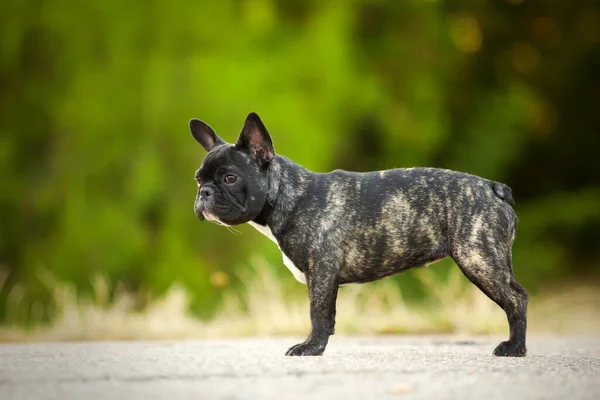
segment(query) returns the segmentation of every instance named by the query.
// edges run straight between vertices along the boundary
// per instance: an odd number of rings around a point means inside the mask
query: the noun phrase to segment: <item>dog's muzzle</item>
[[[205,207],[200,203],[202,202],[197,202],[201,204],[195,204],[194,208],[194,212],[198,219],[202,221],[206,220],[205,219],[204,212]]]

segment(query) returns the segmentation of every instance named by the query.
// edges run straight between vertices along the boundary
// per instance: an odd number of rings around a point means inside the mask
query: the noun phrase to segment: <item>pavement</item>
[[[53,399],[195,399],[344,399],[511,399],[600,399],[600,337],[530,337],[528,341],[529,355],[524,358],[499,358],[490,354],[503,337],[416,336],[340,337],[333,336],[323,357],[283,357],[286,349],[302,338],[164,341],[154,342],[89,342],[65,343],[0,344],[0,400]]]

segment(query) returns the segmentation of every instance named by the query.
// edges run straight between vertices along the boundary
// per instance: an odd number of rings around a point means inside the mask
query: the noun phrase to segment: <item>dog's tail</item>
[[[512,205],[516,204],[512,196],[512,191],[510,187],[502,183],[497,182],[493,182],[492,186],[495,194],[501,199]]]

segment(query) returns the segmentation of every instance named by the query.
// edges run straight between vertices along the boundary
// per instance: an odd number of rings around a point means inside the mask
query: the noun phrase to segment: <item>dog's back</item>
[[[344,282],[367,282],[430,263],[445,257],[467,253],[474,247],[492,252],[498,246],[510,250],[516,222],[516,215],[507,201],[512,201],[510,189],[505,185],[468,174],[443,169],[429,168],[410,168],[362,173],[357,173],[338,170],[325,174],[315,174],[306,187],[305,206],[312,211],[303,215],[305,223],[313,227],[305,242],[309,251],[320,253],[325,250],[339,253],[330,256],[343,260],[340,266],[340,280]]]

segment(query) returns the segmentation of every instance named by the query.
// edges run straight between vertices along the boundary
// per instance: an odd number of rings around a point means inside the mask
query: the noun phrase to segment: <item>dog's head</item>
[[[265,205],[268,189],[268,169],[275,155],[271,139],[265,127],[257,114],[251,113],[247,117],[236,144],[229,144],[222,140],[209,125],[197,119],[190,120],[190,129],[193,136],[208,153],[196,173],[195,178],[198,184],[198,191],[194,206],[195,215],[201,220],[207,219],[229,225],[235,225],[254,220],[261,212]]]

